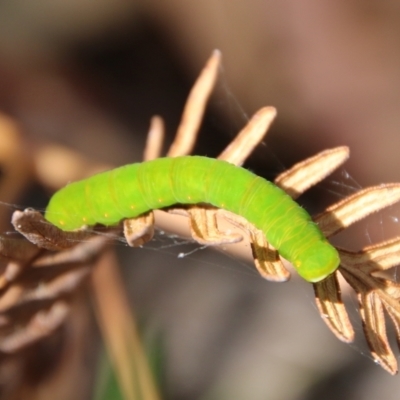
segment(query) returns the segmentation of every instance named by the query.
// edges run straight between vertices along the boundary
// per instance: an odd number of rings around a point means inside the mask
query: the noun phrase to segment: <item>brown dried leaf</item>
[[[314,156],[296,164],[286,171],[282,173],[275,179],[274,183],[295,199],[308,189],[322,180],[336,169],[348,159],[349,155],[349,151],[348,147],[343,146],[323,151]]]
[[[3,273],[0,277],[0,290],[3,289],[19,276],[24,270],[25,268],[29,266],[29,263],[25,263],[9,261]]]
[[[251,245],[252,252],[255,265],[258,271],[262,277],[270,281],[277,282],[285,282],[290,278],[290,274],[284,266],[280,258],[278,253],[266,240],[264,233],[256,228],[245,219],[242,217],[229,212],[225,210],[218,210],[218,214],[226,220],[235,226],[246,232]]]
[[[386,371],[393,375],[397,373],[397,361],[390,347],[386,331],[385,317],[381,300],[375,291],[367,293],[362,292],[358,294],[360,305],[360,314],[363,322],[364,334],[369,345],[372,356]]]
[[[398,307],[393,307],[389,304],[382,300],[384,306],[395,328],[396,332],[396,337],[398,345],[399,347],[400,345],[400,312]]]
[[[342,249],[338,249],[340,254],[341,261],[343,265],[347,265],[356,268],[362,268],[363,273],[369,275],[379,271],[384,271],[394,267],[400,264],[400,237],[397,237],[390,240],[381,242],[373,245],[368,246],[357,252],[353,252]]]
[[[397,373],[397,362],[390,347],[389,341],[386,332],[386,325],[383,307],[386,308],[398,331],[398,325],[396,316],[400,314],[400,304],[395,298],[399,298],[400,288],[396,283],[369,275],[367,266],[365,273],[363,265],[358,264],[358,260],[354,261],[359,265],[354,265],[349,254],[347,254],[347,259],[342,260],[341,272],[344,277],[357,293],[360,305],[360,315],[363,322],[364,334],[367,340],[373,358],[386,370],[392,374]]]
[[[186,209],[189,216],[191,235],[198,243],[208,245],[219,245],[223,244],[236,243],[242,240],[242,236],[234,232],[221,232],[218,227],[216,217],[216,209],[210,207],[200,206],[192,206]]]
[[[147,137],[146,143],[143,155],[143,160],[147,161],[155,159],[161,156],[161,153],[165,134],[164,123],[162,118],[158,116],[153,116],[151,120],[150,127]]]
[[[0,255],[5,258],[21,261],[28,261],[37,255],[40,251],[37,247],[29,241],[24,239],[7,237],[0,235]]]
[[[313,284],[316,299],[316,303],[321,315],[323,321],[327,324],[330,329],[341,341],[349,343],[354,340],[354,331],[350,321],[345,307],[341,298],[341,292],[336,272],[322,281]]]
[[[23,272],[25,268],[28,268],[33,259],[43,252],[43,251],[25,239],[19,238],[17,239],[0,236],[0,256],[9,260],[0,278],[0,289],[2,289],[19,276]]]
[[[123,222],[123,227],[124,235],[129,246],[134,247],[139,247],[152,239],[154,235],[154,212],[149,212],[138,217],[134,218],[125,219]]]
[[[278,253],[266,240],[263,232],[256,229],[249,230],[249,237],[253,256],[256,268],[262,277],[268,281],[277,282],[284,282],[290,279],[290,273],[284,266],[280,258]]]
[[[224,150],[218,157],[218,159],[224,160],[239,166],[242,165],[255,148],[266,135],[276,116],[276,109],[272,107],[264,107],[257,112],[249,121],[247,124]]]
[[[0,341],[0,351],[4,353],[12,353],[18,351],[31,344],[53,333],[64,321],[69,311],[69,306],[63,301],[56,301],[48,310],[44,309],[33,315],[27,325],[22,328],[20,327],[11,334],[5,337],[2,337]]]
[[[396,238],[363,248],[362,252],[365,256],[360,257],[365,266],[365,260],[369,260],[371,264],[371,268],[369,272],[372,273],[376,271],[381,271],[389,269],[394,267],[400,264],[400,237],[396,237]],[[366,271],[366,267],[364,267],[364,271]]]
[[[180,156],[190,154],[193,149],[206,106],[207,101],[214,87],[221,58],[221,52],[215,49],[206,65],[192,88],[184,108],[183,114],[173,143],[167,153],[167,156],[172,157]]]
[[[60,250],[69,248],[84,240],[86,240],[93,235],[91,232],[84,230],[73,232],[66,232],[61,230],[44,219],[41,213],[31,209],[27,209],[22,212],[20,211],[14,211],[12,218],[12,223],[15,229],[33,243],[39,247],[49,250]]]
[[[400,201],[400,184],[393,183],[391,184],[384,184],[377,186],[364,189],[340,201],[329,207],[322,213],[313,218],[327,238],[334,235],[354,223],[399,201]]]
[[[56,252],[46,253],[39,258],[34,260],[31,267],[38,268],[44,268],[56,265],[74,265],[89,264],[94,262],[100,256],[101,252],[107,249],[108,245],[114,242],[115,236],[112,230],[111,233],[93,236],[86,240],[71,248]]]
[[[50,274],[43,279],[38,284],[37,279],[43,276],[35,272],[30,271],[23,276],[19,281],[5,290],[0,299],[0,312],[4,313],[14,307],[27,305],[33,301],[40,301],[55,300],[61,296],[67,295],[75,291],[84,281],[91,271],[89,266],[84,267],[64,270]]]

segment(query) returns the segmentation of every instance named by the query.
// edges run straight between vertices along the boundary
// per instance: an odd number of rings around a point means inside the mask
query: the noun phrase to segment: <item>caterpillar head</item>
[[[310,282],[318,282],[324,279],[335,271],[339,267],[340,261],[339,255],[336,249],[327,241],[320,241],[302,252],[301,256],[294,262],[294,266],[296,267],[297,271],[302,278]]]

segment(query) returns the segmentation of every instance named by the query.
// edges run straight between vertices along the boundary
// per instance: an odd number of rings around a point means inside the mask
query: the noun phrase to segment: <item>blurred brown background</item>
[[[246,121],[245,113],[250,115],[264,105],[275,105],[278,110],[278,119],[266,141],[277,159],[267,164],[271,151],[259,149],[249,163],[257,172],[274,175],[281,168],[327,147],[349,145],[352,157],[345,167],[361,186],[399,180],[400,74],[400,3],[393,1],[320,2],[315,0],[267,1],[207,0],[199,2],[175,0],[161,2],[108,0],[87,1],[12,0],[0,3],[0,109],[19,120],[30,143],[56,142],[76,149],[93,159],[118,165],[140,160],[150,116],[158,114],[165,118],[168,132],[172,134],[178,123],[183,103],[192,83],[213,49],[218,47],[223,53],[223,70],[220,75],[219,94],[212,103],[198,143],[198,153],[215,156]],[[171,250],[167,256],[158,243],[158,251],[120,249],[133,304],[144,323],[144,331],[161,333],[166,344],[165,395],[167,399],[377,399],[397,399],[400,382],[374,366],[369,357],[361,357],[360,342],[353,348],[338,342],[325,327],[314,308],[310,287],[295,279],[287,285],[268,284],[237,261],[199,250],[195,259],[176,260],[180,250]],[[366,225],[356,232],[364,235],[348,247],[366,243]],[[32,199],[32,205],[45,206],[38,200]]]

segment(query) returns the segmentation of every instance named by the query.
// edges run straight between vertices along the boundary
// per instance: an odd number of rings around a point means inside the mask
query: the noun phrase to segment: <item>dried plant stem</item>
[[[127,400],[160,400],[153,377],[149,369],[146,357],[143,350],[134,319],[125,294],[125,289],[117,268],[117,262],[112,252],[106,252],[92,273],[93,295],[97,316],[103,336],[119,380],[124,395]]]

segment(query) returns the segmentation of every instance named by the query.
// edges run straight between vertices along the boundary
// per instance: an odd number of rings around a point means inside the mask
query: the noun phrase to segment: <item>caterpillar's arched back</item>
[[[46,210],[45,218],[63,230],[69,231],[99,223],[109,226],[118,223],[121,219],[135,217],[150,210],[162,208],[176,204],[185,204],[208,203],[214,206],[225,209],[243,217],[263,231],[268,242],[278,250],[281,255],[293,264],[304,279],[311,282],[320,281],[337,269],[339,262],[339,257],[335,248],[331,246],[307,212],[282,190],[270,182],[242,168],[220,160],[196,156],[187,156],[172,158],[161,158],[151,161],[124,166],[68,185],[54,194]]]

